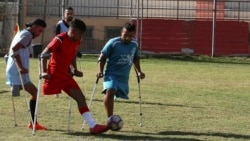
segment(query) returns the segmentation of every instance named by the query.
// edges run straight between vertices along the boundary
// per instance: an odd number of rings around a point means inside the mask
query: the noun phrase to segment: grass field
[[[121,115],[124,121],[124,126],[122,130],[118,132],[111,131],[95,136],[91,136],[86,124],[83,132],[81,129],[83,120],[78,112],[75,101],[72,105],[71,130],[67,131],[69,99],[63,92],[58,99],[54,96],[40,96],[38,116],[39,122],[48,127],[48,131],[39,131],[33,136],[27,126],[30,118],[29,117],[25,100],[25,93],[23,90],[20,97],[15,97],[17,127],[14,126],[14,121],[11,97],[9,89],[5,84],[5,66],[4,57],[0,62],[0,78],[1,82],[0,87],[0,104],[1,108],[0,115],[0,141],[70,141],[103,140],[107,141],[114,140],[156,140],[179,141],[239,141],[250,140],[250,58],[230,58],[224,57],[220,58],[176,56],[178,57],[152,58],[152,57],[141,59],[141,65],[143,70],[146,74],[146,79],[141,81],[140,87],[142,99],[142,127],[139,126],[140,119],[139,110],[138,85],[134,71],[135,70],[131,70],[130,85],[130,100],[124,100],[118,99],[115,103],[115,109],[114,113]],[[87,101],[89,101],[95,81],[95,75],[97,71],[97,57],[83,56],[80,62],[82,64],[85,76],[84,77],[84,83],[81,78],[76,78],[86,95]],[[91,107],[92,114],[98,123],[106,123],[106,116],[102,101],[103,95],[100,94],[102,87],[102,80],[100,80]],[[31,59],[31,80],[37,85],[38,68],[36,59]]]

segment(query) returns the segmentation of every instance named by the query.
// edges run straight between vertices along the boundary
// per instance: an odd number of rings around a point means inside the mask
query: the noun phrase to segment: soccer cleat
[[[36,123],[35,128],[35,130],[47,130],[47,128],[43,126],[38,123]],[[31,129],[33,129],[33,127],[32,123],[29,123],[28,127]]]
[[[92,128],[90,128],[90,133],[93,135],[99,134],[107,131],[108,130],[109,130],[108,126],[104,125],[101,125],[97,124]]]

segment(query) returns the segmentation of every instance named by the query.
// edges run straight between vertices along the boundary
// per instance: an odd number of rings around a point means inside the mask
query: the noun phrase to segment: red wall
[[[141,39],[138,37],[140,44],[141,42],[142,51],[146,52],[159,53],[181,53],[181,48],[189,48],[194,50],[194,54],[205,55],[211,55],[212,47],[212,21],[189,21],[173,20],[151,19],[145,19],[139,22],[143,27],[138,26],[139,29],[142,29],[141,33],[142,33]],[[245,54],[249,54],[248,41],[248,25],[246,22],[228,21],[217,21],[216,24],[216,40],[215,44],[216,46],[214,55],[226,55]]]

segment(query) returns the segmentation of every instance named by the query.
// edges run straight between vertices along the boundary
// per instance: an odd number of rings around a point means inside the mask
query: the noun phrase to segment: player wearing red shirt
[[[47,46],[47,47],[52,53],[51,52],[51,57],[48,66],[47,73],[54,77],[50,78],[52,79],[45,79],[43,86],[43,90],[45,95],[48,95],[61,93],[61,90],[66,91],[64,92],[69,93],[70,88],[80,89],[78,85],[72,77],[72,76],[69,72],[69,67],[67,66],[70,66],[74,60],[76,51],[77,51],[80,44],[80,40],[76,40],[76,41],[70,39],[67,34],[68,33],[64,32],[56,36]],[[77,73],[82,73],[80,72],[79,72]]]
[[[48,45],[42,52],[41,57],[41,77],[45,79],[43,85],[43,92],[45,95],[49,95],[61,93],[62,90],[66,93],[77,102],[78,108],[80,113],[90,127],[90,134],[98,134],[107,131],[108,127],[105,125],[100,125],[95,122],[87,106],[85,97],[82,92],[79,86],[69,72],[69,67],[71,63],[74,68],[73,75],[78,77],[82,77],[83,73],[77,70],[76,61],[76,55],[82,36],[86,29],[86,26],[84,22],[78,19],[73,19],[70,24],[69,31],[66,33],[62,33],[53,38],[53,39]],[[47,58],[51,55],[48,65],[47,64]]]

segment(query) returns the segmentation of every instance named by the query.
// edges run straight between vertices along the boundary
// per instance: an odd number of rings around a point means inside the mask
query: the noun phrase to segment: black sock
[[[36,100],[31,99],[30,102],[30,109],[32,120],[33,121],[34,121],[35,115],[36,101]]]

